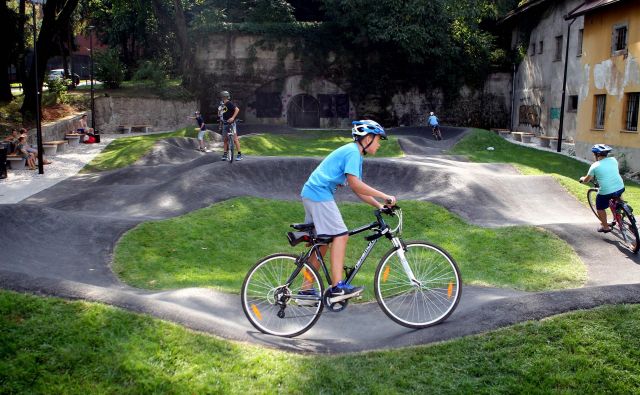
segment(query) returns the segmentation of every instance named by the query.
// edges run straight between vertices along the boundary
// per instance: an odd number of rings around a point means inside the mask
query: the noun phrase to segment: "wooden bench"
[[[117,127],[117,131],[121,133],[126,134],[131,133],[131,129],[132,130],[130,125],[120,125]]]
[[[80,140],[80,139],[82,135],[77,133],[68,133],[66,134],[65,135],[65,139],[69,141],[68,142],[69,146],[79,146]]]
[[[494,128],[489,129],[496,134],[499,135],[506,135],[510,133],[510,130],[508,129]]]
[[[531,142],[531,138],[536,135],[534,133],[522,132],[512,132],[511,134],[514,140],[519,141],[525,143],[529,143]]]
[[[61,141],[53,141],[43,142],[43,146],[47,145],[50,146],[52,145],[57,147],[57,151],[58,153],[65,152],[66,146],[69,143],[65,140]]]
[[[24,170],[26,167],[26,160],[21,157],[23,156],[14,154],[9,154],[11,155],[7,155],[7,162],[10,163],[12,171],[13,170]]]

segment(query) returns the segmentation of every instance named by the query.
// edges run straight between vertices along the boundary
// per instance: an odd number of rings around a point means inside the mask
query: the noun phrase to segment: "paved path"
[[[394,192],[402,199],[428,200],[442,205],[474,224],[493,227],[524,224],[541,226],[554,232],[573,246],[588,268],[589,280],[586,288],[556,292],[527,293],[505,289],[465,287],[459,307],[444,324],[415,332],[388,320],[375,303],[352,305],[342,313],[325,313],[313,329],[297,339],[282,339],[257,333],[244,318],[238,296],[202,289],[184,289],[154,293],[125,286],[113,274],[109,266],[114,245],[123,233],[143,221],[177,216],[235,196],[246,195],[280,199],[295,199],[303,182],[320,160],[314,158],[251,157],[231,165],[218,161],[218,155],[198,153],[183,139],[171,139],[156,145],[153,152],[133,166],[99,174],[76,175],[17,204],[0,205],[1,226],[0,243],[10,259],[0,262],[0,287],[10,289],[98,301],[153,315],[231,339],[252,342],[302,352],[346,352],[429,343],[481,332],[528,320],[607,303],[640,303],[640,266],[636,257],[621,249],[614,234],[596,234],[592,212],[562,189],[550,176],[521,176],[509,165],[469,163],[442,155],[442,151],[462,136],[460,131],[444,129],[446,142],[436,142],[415,130],[404,130],[401,145],[413,155],[395,159],[367,159],[364,178],[373,185]],[[350,194],[342,193],[339,199],[353,199]],[[219,176],[233,171],[234,179]]]

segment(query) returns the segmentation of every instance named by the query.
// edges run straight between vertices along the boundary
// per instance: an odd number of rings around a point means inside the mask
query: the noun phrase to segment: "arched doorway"
[[[292,98],[289,103],[287,113],[288,126],[301,128],[305,127],[312,128],[318,128],[320,125],[319,102],[312,96],[305,94],[300,94],[293,97]]]

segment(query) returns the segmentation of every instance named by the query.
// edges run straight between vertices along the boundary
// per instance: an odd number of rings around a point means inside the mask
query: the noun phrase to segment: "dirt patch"
[[[46,122],[51,122],[77,113],[81,110],[76,107],[68,104],[54,104],[56,105],[49,106],[42,109],[42,120]]]

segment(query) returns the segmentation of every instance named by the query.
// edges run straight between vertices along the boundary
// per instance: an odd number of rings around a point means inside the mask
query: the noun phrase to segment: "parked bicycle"
[[[376,221],[349,231],[350,236],[371,230],[371,234],[365,237],[368,244],[354,267],[345,267],[346,283],[351,283],[380,238],[385,237],[393,246],[381,259],[375,272],[374,291],[378,304],[388,317],[399,324],[411,328],[424,328],[440,323],[452,314],[459,302],[462,290],[461,276],[455,260],[443,249],[426,241],[404,241],[401,237],[403,219],[401,209],[397,206],[374,211]],[[332,238],[316,236],[312,224],[291,224],[296,231],[287,234],[291,247],[306,242],[311,248],[297,256],[284,253],[273,254],[261,259],[249,270],[242,285],[241,294],[243,311],[253,326],[263,333],[279,336],[294,337],[306,332],[316,323],[325,307],[332,311],[342,311],[347,307],[349,299],[330,304],[329,291],[332,280],[319,248],[330,243]],[[326,286],[318,272],[309,261],[313,253],[316,257],[326,278]],[[383,213],[397,218],[397,226],[391,228],[382,217]]]
[[[610,228],[617,228],[626,247],[635,254],[640,250],[640,239],[636,221],[634,216],[632,207],[620,198],[616,197],[609,200],[609,208],[613,215],[613,220],[610,224]],[[593,187],[587,191],[587,199],[590,207],[595,216],[598,217],[596,206],[596,196],[599,190],[599,186],[597,182],[593,182]]]

